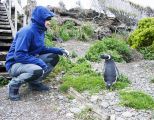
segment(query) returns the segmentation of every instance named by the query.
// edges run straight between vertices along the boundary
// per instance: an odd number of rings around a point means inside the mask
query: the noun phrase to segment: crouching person
[[[6,69],[12,78],[8,85],[8,93],[9,99],[15,101],[20,100],[19,91],[20,86],[25,83],[28,83],[29,87],[31,90],[44,91],[48,91],[49,87],[43,84],[42,81],[53,69],[55,67],[59,60],[59,55],[63,55],[68,53],[65,50],[65,49],[53,47],[46,47],[44,44],[45,31],[46,31],[50,24],[50,21],[53,16],[54,18],[54,13],[42,6],[37,6],[32,13],[31,22],[29,25],[22,28],[17,32],[16,36],[13,41],[9,51],[6,58]]]

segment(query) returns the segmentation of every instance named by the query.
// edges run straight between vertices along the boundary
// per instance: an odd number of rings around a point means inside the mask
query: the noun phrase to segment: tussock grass
[[[81,91],[87,90],[93,93],[96,92],[101,91],[99,90],[105,89],[105,84],[101,75],[100,74],[95,72],[96,71],[91,70],[91,66],[89,62],[84,59],[80,59],[73,67],[69,69],[63,78],[63,83],[60,87],[60,90],[63,92],[67,92],[67,90],[71,87],[72,87],[78,91],[79,92],[83,92]]]
[[[142,92],[134,91],[121,91],[120,94],[122,100],[120,104],[124,105],[124,106],[133,108],[138,109],[154,109],[154,100],[151,96],[146,94]]]

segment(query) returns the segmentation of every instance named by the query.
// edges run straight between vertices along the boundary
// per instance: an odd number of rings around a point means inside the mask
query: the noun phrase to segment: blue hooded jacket
[[[31,24],[27,26],[22,28],[17,32],[16,36],[13,41],[9,51],[6,58],[6,64],[5,64],[7,72],[10,69],[13,64],[17,63],[30,64],[34,64],[38,65],[44,69],[47,67],[46,63],[42,60],[36,57],[37,55],[42,54],[49,53],[53,53],[61,55],[63,54],[61,49],[59,48],[51,47],[49,48],[44,45],[45,30],[46,32],[47,28],[45,27],[45,23],[46,19],[53,17],[55,15],[51,11],[46,8],[42,6],[37,6],[33,11],[31,20],[32,20]]]

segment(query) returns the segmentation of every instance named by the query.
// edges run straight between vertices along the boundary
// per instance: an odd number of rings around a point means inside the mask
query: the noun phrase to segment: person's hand
[[[65,57],[69,57],[69,52],[67,50],[62,48],[61,50],[62,52]]]

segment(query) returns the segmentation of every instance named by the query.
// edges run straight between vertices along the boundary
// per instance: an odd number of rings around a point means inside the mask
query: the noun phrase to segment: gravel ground
[[[29,91],[25,85],[21,89],[22,100],[17,102],[13,102],[9,100],[8,100],[6,92],[7,86],[3,86],[5,87],[0,88],[0,119],[3,120],[75,120],[74,114],[80,113],[83,108],[83,106],[79,106],[78,101],[77,103],[76,99],[71,100],[66,97],[66,95],[59,92],[58,89],[51,89],[51,91],[42,93]],[[81,94],[85,97],[95,105],[96,104],[101,108],[102,112],[104,112],[108,115],[117,120],[154,120],[153,111],[151,110],[136,110],[131,108],[123,107],[119,105],[119,96],[118,91],[111,92],[104,90],[106,91],[101,91],[101,92],[91,96],[86,92],[85,92]],[[154,77],[154,61],[146,61],[142,61],[129,63],[117,63],[117,66],[120,72],[121,73],[125,74],[132,82],[132,84],[126,89],[131,89],[143,91],[150,95],[154,97],[154,84],[150,83],[150,79]],[[84,56],[85,53],[90,46],[90,43],[85,43],[73,40],[63,43],[57,45],[66,48],[71,54],[71,51],[75,51],[78,55],[79,56]],[[92,63],[92,65],[93,69],[99,72],[103,71],[102,70],[103,61],[100,63]],[[58,77],[54,79],[54,81],[58,81],[59,77]],[[51,87],[52,87],[52,83],[47,84]]]

